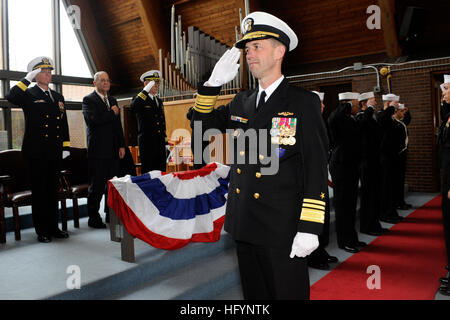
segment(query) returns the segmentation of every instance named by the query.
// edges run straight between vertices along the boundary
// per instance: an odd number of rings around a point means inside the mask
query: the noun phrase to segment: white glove
[[[155,81],[150,81],[144,88],[143,90],[147,92],[148,93],[150,92],[151,88],[155,85]]]
[[[64,150],[63,149],[62,156],[63,160],[64,159],[68,157],[69,155],[70,157],[70,151]]]
[[[32,82],[37,74],[38,74],[43,70],[40,68],[37,69],[32,71],[28,73],[25,77],[26,80],[30,82]]]
[[[233,80],[236,76],[240,66],[237,62],[239,61],[241,53],[240,49],[234,47],[226,51],[216,64],[209,79],[206,83],[206,85],[215,86],[221,86]]]
[[[297,232],[297,233],[293,241],[292,247],[290,255],[290,258],[294,258],[296,256],[303,258],[311,254],[314,250],[318,248],[319,244],[318,236],[314,234]]]

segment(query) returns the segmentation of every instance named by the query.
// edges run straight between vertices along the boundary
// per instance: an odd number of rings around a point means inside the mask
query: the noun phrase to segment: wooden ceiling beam
[[[169,50],[170,39],[168,37],[168,30],[170,25],[163,18],[163,9],[159,0],[135,0],[142,22],[147,39],[150,46],[153,50],[154,55],[157,61],[158,53],[159,49],[163,49],[163,54]]]
[[[397,30],[395,20],[395,0],[378,0],[378,4],[381,10],[381,23],[384,37],[384,41],[386,49],[386,52],[389,57],[398,57],[402,55],[402,51],[398,41]]]

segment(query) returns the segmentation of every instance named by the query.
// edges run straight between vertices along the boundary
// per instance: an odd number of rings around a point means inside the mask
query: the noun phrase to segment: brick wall
[[[400,96],[401,102],[406,104],[411,113],[412,121],[408,127],[409,135],[409,149],[407,161],[406,181],[411,191],[430,192],[435,192],[439,190],[439,170],[437,166],[436,134],[435,116],[438,109],[439,92],[435,87],[433,79],[442,81],[442,73],[450,74],[450,59],[440,59],[432,61],[427,61],[391,66],[392,80],[392,92]],[[372,91],[376,83],[376,76],[374,70],[367,69],[360,71],[347,71],[340,73],[310,76],[291,80],[296,84],[310,90],[318,90],[320,86],[325,86],[330,84],[351,82],[354,92],[363,92]],[[378,106],[382,106],[381,95],[387,92],[386,77],[380,76],[381,93],[376,95]]]

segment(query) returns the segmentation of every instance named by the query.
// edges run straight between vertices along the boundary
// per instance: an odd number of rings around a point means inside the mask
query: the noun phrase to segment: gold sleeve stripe
[[[147,97],[144,93],[140,92],[138,95],[138,97],[139,97],[143,100],[145,101],[147,98]]]
[[[305,203],[315,204],[323,206],[326,206],[326,203],[323,201],[312,199],[308,199],[306,198],[302,201]]]
[[[211,106],[207,106],[196,104],[195,105],[196,107],[200,109],[207,110],[211,110],[214,108]]]
[[[305,208],[318,209],[324,211],[325,209],[325,207],[323,206],[316,205],[305,203],[303,204],[303,208]]]
[[[321,216],[324,215],[324,211],[311,209],[306,208],[302,208],[302,212],[306,212],[319,215]]]
[[[301,215],[300,220],[314,222],[323,224],[324,222],[325,217],[323,213],[317,213],[312,210],[312,213],[310,210],[304,209],[303,208]]]
[[[218,96],[206,96],[199,94],[197,94],[196,100],[196,104],[198,104],[208,106],[214,106],[216,103]]]
[[[21,90],[26,91],[28,87],[22,82],[18,82],[17,85]]]
[[[70,141],[64,141],[63,143],[63,147],[70,147]]]
[[[211,113],[213,109],[214,108],[205,109],[197,108],[197,106],[194,106],[194,110],[201,113]]]

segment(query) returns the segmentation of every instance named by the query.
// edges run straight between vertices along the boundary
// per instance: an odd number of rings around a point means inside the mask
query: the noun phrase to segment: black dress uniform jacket
[[[149,95],[144,89],[137,96],[133,98],[131,105],[131,109],[136,115],[138,130],[138,142],[143,172],[147,172],[153,170],[157,170],[166,171],[166,154],[165,150],[166,134],[166,128],[163,104],[162,100],[156,97],[158,104]]]
[[[47,237],[59,232],[58,225],[58,206],[57,193],[62,160],[62,150],[70,146],[68,125],[63,96],[51,89],[53,100],[42,91],[37,85],[28,90],[29,81],[22,79],[7,95],[8,101],[21,107],[23,111],[25,120],[25,129],[22,147],[22,154],[28,163],[32,195],[32,212],[33,224],[38,235]]]
[[[259,155],[255,165],[248,162],[248,156],[251,147],[247,142],[244,149],[238,149],[239,144],[234,144],[236,157],[247,158],[244,164],[237,163],[236,159],[231,166],[229,190],[226,210],[225,229],[237,241],[271,247],[290,247],[297,232],[320,234],[324,223],[325,199],[327,188],[327,158],[328,142],[327,133],[321,115],[319,98],[315,94],[298,87],[290,86],[285,78],[261,108],[261,110],[255,110],[258,90],[251,90],[237,94],[229,104],[213,110],[215,99],[219,93],[220,88],[199,86],[195,111],[190,113],[191,121],[202,121],[203,129],[216,128],[223,132],[227,129],[238,130],[261,129],[266,133],[266,137],[260,136],[255,145],[259,146],[260,139],[267,139],[268,150],[256,150]],[[296,143],[292,145],[279,145],[279,171],[273,175],[261,175],[261,168],[270,166],[261,162],[270,150],[271,142],[270,129],[274,118],[297,118],[297,126],[295,134]],[[233,139],[237,136],[232,133]]]
[[[107,105],[95,91],[84,97],[82,104],[82,112],[87,125],[87,140],[88,158],[107,159],[119,159],[119,148],[124,147],[125,149],[125,143],[121,121],[119,116],[116,116],[113,110],[109,110]],[[117,105],[117,100],[113,97],[108,95],[109,106]]]
[[[22,153],[25,158],[31,158],[61,160],[63,147],[70,147],[68,123],[66,113],[64,106],[64,97],[57,92],[50,89],[54,101],[41,90],[37,85],[31,88],[27,89],[30,82],[23,78],[19,83],[10,90],[6,97],[8,101],[21,107],[24,113],[25,123],[25,130],[22,147]]]

